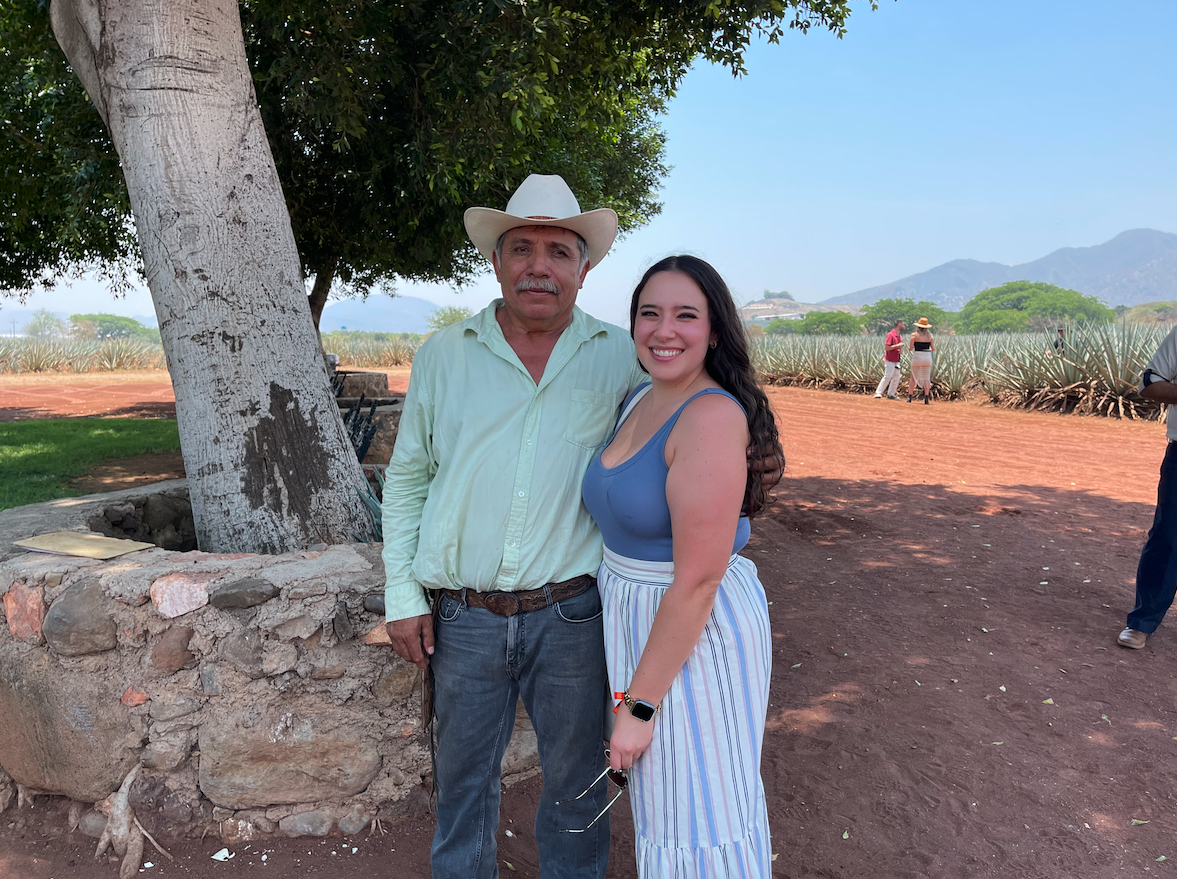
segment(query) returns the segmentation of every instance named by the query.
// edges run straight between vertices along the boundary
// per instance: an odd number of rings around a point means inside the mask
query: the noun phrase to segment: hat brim
[[[590,265],[596,267],[609,251],[616,237],[618,218],[616,212],[608,208],[597,209],[569,217],[559,218],[520,217],[490,208],[472,207],[464,212],[464,225],[471,241],[485,258],[490,262],[498,241],[502,234],[511,229],[527,226],[551,226],[568,229],[579,235],[587,243]]]

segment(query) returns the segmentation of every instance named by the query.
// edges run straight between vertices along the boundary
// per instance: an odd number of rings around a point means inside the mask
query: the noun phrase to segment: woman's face
[[[676,271],[665,271],[652,276],[640,294],[634,328],[634,338],[638,359],[653,379],[664,382],[690,382],[702,371],[709,345],[717,336],[711,329],[706,298],[701,290],[689,276]]]

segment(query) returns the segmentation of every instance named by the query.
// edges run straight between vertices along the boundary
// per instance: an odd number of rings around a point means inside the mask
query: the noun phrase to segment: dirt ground
[[[746,555],[758,564],[771,604],[776,651],[763,766],[779,877],[1095,877],[1167,875],[1177,860],[1176,769],[1160,764],[1177,753],[1177,636],[1164,627],[1138,652],[1113,644],[1132,600],[1133,569],[1151,517],[1164,439],[1161,425],[1005,411],[967,402],[926,406],[799,389],[772,389],[790,465],[769,513],[755,523]],[[428,876],[429,817],[420,813],[369,838],[274,841],[236,849],[233,861],[209,860],[222,844],[214,839],[169,843],[175,863],[149,850],[147,874],[232,877],[299,874],[337,879]],[[117,875],[117,865],[91,861],[94,841],[66,831],[60,801],[41,797],[35,810],[0,814],[0,876],[27,879]],[[499,841],[501,875],[539,876],[531,824],[540,783],[536,779],[506,790]],[[623,801],[614,810],[611,878],[633,877],[631,824]]]

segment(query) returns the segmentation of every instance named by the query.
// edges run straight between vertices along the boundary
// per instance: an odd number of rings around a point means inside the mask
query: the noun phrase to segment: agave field
[[[932,376],[934,394],[950,399],[981,395],[1001,406],[1150,419],[1163,417],[1164,407],[1142,398],[1137,391],[1139,376],[1169,330],[1167,325],[1126,324],[1080,325],[1069,330],[1062,355],[1051,346],[1055,336],[1041,333],[938,336]],[[882,374],[882,338],[876,337],[815,336],[766,336],[755,340],[752,352],[760,375],[768,383],[873,393]],[[906,389],[908,352],[903,352],[901,392]]]
[[[66,339],[41,340],[35,339],[0,339],[0,373],[123,371],[138,371],[164,368],[164,357],[162,348],[159,344],[135,339],[120,338],[101,341],[82,341]]]
[[[329,352],[339,355],[340,363],[351,367],[384,368],[411,364],[414,356],[423,339],[399,338],[381,341],[360,339],[349,339],[333,338],[325,342]]]

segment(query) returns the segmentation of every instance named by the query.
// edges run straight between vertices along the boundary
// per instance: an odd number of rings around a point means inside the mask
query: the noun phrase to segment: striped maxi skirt
[[[656,718],[652,744],[629,771],[629,789],[635,827],[638,874],[645,879],[685,879],[689,877],[767,879],[771,876],[771,847],[760,765],[771,669],[771,636],[765,595],[753,562],[733,554],[699,642],[669,689]],[[597,577],[603,604],[604,634],[611,690],[624,691],[632,679],[661,600],[673,578],[673,564],[630,559],[607,550]]]

